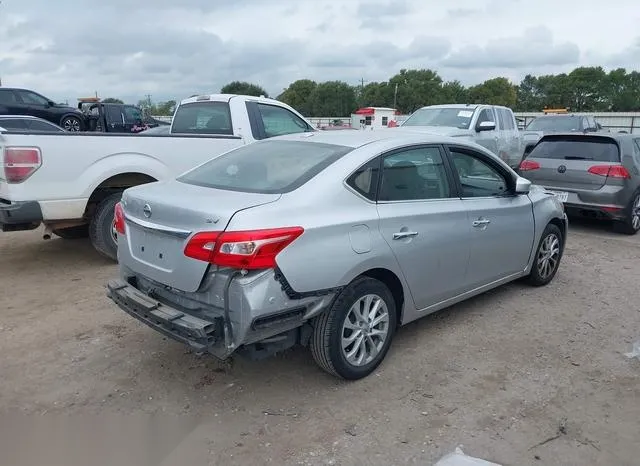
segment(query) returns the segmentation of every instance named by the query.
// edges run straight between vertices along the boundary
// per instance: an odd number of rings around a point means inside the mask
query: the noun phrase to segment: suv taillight
[[[591,166],[588,170],[589,173],[601,176],[615,178],[630,179],[631,177],[629,173],[625,167],[621,165],[594,165],[596,166]]]
[[[5,147],[3,157],[3,166],[6,182],[15,184],[23,182],[28,178],[42,165],[42,161],[40,149],[36,147]]]
[[[186,256],[220,266],[246,270],[276,268],[276,256],[304,232],[303,227],[288,227],[282,228],[246,231],[216,232],[203,232],[195,234],[186,245],[184,252]]]
[[[530,160],[523,160],[520,164],[518,168],[521,171],[528,171],[540,169],[541,166],[538,162]]]

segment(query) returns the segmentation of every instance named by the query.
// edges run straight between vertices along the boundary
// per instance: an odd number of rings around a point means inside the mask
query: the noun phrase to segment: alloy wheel
[[[634,230],[640,230],[640,195],[638,195],[633,202],[631,212],[631,225]]]
[[[75,118],[68,118],[64,120],[63,124],[63,128],[67,131],[75,132],[79,132],[80,130],[80,121]]]
[[[363,366],[372,362],[383,348],[390,332],[389,319],[389,310],[384,300],[379,295],[369,294],[358,299],[350,308],[345,318],[341,334],[341,343],[342,353],[348,363],[354,366]]]
[[[539,250],[537,258],[537,267],[539,275],[542,279],[546,279],[554,273],[558,265],[560,257],[560,241],[558,237],[555,233],[549,233],[544,239]]]

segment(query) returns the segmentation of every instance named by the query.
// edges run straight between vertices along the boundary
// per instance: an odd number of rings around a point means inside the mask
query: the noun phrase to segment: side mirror
[[[492,121],[485,121],[478,123],[476,126],[476,132],[496,130],[496,123]]]
[[[532,182],[522,177],[518,176],[516,180],[515,193],[518,194],[528,194],[530,191],[531,183]]]
[[[56,104],[53,101],[49,100],[48,102],[47,100],[46,107],[52,107]]]

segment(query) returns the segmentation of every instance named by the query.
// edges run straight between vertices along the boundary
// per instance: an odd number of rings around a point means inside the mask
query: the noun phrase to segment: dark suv
[[[75,108],[65,105],[57,104],[50,99],[30,90],[23,89],[0,87],[0,115],[25,115],[38,117],[60,126],[67,131],[83,131],[85,126],[85,121],[82,112]]]

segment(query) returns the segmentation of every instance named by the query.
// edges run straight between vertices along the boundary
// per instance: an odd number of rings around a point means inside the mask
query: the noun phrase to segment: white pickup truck
[[[52,234],[69,239],[89,236],[94,248],[104,256],[115,260],[117,248],[113,227],[113,212],[123,190],[133,186],[174,177],[207,160],[241,145],[278,135],[316,130],[298,112],[280,101],[260,97],[218,94],[192,97],[181,102],[174,113],[170,133],[163,135],[91,133],[75,133],[13,132],[0,129],[0,231],[32,230],[44,223],[44,239],[50,239]]]
[[[512,110],[507,107],[492,105],[470,104],[446,104],[428,106],[418,109],[405,120],[400,127],[406,130],[413,130],[444,135],[452,137],[463,137],[479,144],[492,151],[513,168],[517,167],[521,160],[524,152],[523,139],[518,127]]]

